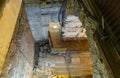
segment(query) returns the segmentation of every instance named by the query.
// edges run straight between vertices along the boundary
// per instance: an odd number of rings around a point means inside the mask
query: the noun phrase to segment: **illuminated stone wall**
[[[14,20],[15,17],[10,17],[10,15],[8,15],[8,19],[5,14],[5,18],[6,17],[4,21],[4,22],[8,22],[5,25],[8,24],[10,25],[6,27],[7,31],[6,31],[3,26],[3,28],[0,32],[1,32],[0,37],[1,37],[0,40],[5,41],[7,42],[8,40],[6,37],[10,36],[10,33],[12,33],[11,36],[11,40],[10,38],[9,43],[7,47],[4,52],[3,52],[1,48],[0,50],[1,54],[3,53],[4,55],[4,59],[3,57],[4,63],[3,62],[1,70],[2,69],[1,73],[2,71],[0,78],[31,78],[33,73],[34,56],[34,41],[31,31],[27,18],[27,14],[26,16],[24,5],[21,3],[20,2],[21,6],[18,11],[18,15],[16,17],[16,20]],[[14,8],[16,8],[16,6],[11,6],[14,7],[10,9],[10,8],[7,10],[12,10],[12,13],[14,13]],[[11,25],[12,22],[10,21],[15,21],[14,24],[15,22],[14,26],[13,24]],[[4,27],[4,23],[1,24],[1,21],[0,24],[3,25]],[[0,46],[3,47],[5,47],[5,45]],[[2,57],[0,54],[0,58],[2,58]],[[15,28],[12,29],[12,27],[13,27]],[[7,14],[9,14],[8,11]],[[11,27],[10,29],[9,26]],[[1,60],[3,59],[0,59],[0,61]],[[4,15],[4,12],[3,13]],[[8,30],[7,28],[8,27]],[[3,31],[5,32],[2,32]]]
[[[2,15],[0,19],[0,75],[1,73],[1,72],[3,65],[5,61],[5,60],[9,47],[11,41],[15,26],[16,22],[19,12],[21,5],[22,0],[9,0],[9,2],[3,7],[4,9],[2,13]]]

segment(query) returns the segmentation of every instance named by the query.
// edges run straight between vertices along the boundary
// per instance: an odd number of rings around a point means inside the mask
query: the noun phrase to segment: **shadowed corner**
[[[5,5],[5,3],[8,3],[10,1],[8,0],[0,0],[0,19],[2,17],[2,13],[4,9]]]

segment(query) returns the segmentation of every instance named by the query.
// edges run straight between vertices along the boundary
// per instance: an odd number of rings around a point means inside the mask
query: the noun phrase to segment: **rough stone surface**
[[[42,8],[39,6],[26,6],[26,11],[30,25],[34,39],[36,40],[34,41],[41,41],[45,39],[45,40],[48,39],[48,26],[50,22],[57,22],[58,20],[58,19],[57,15],[58,17],[59,7],[54,7]]]
[[[11,43],[11,47],[10,45],[9,51],[7,55],[6,61],[4,66],[3,71],[1,78],[31,78],[33,71],[32,72],[34,61],[34,40],[32,36],[32,35],[27,19],[25,11],[25,8],[23,7],[21,7],[21,10],[16,24],[16,28],[15,28],[13,37]]]
[[[87,33],[86,31],[88,39],[91,47],[90,49],[93,65],[93,78],[111,78],[110,74],[111,76],[111,73],[106,69],[105,65],[101,60],[101,58],[104,59],[103,56],[102,58],[98,49],[98,45],[97,47],[95,40],[94,42],[94,36],[93,38],[94,31],[92,30],[95,30],[98,24],[94,21],[89,18],[84,12],[84,11],[81,10],[80,14],[80,18],[82,21],[84,26],[85,26]]]
[[[4,0],[0,0],[0,4],[2,3],[2,1],[5,1],[6,2],[6,3],[2,6],[4,7],[0,7],[1,8],[0,13],[2,13],[2,15],[0,15],[0,74],[1,74],[3,66],[5,62],[6,56],[7,55],[10,44],[10,40],[11,41],[15,26],[18,15],[20,10],[21,4],[22,1],[20,0],[7,0],[8,1]]]
[[[90,58],[90,54],[89,51],[85,51],[81,52],[77,51],[77,52],[75,51],[73,52],[65,53],[51,54],[47,54],[47,57],[39,57],[39,60],[38,65],[34,70],[34,78],[52,78],[52,76],[71,76],[71,77],[72,78],[92,78],[92,63]],[[65,78],[65,77],[57,77],[58,78]],[[66,77],[67,78],[71,78],[70,77]]]

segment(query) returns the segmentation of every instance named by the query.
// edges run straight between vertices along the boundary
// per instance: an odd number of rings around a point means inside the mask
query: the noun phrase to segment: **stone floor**
[[[53,78],[50,76],[60,76],[58,75],[67,76],[71,76],[73,78],[77,77],[78,78],[92,78],[92,63],[90,57],[90,53],[88,52],[70,52],[71,60],[70,64],[69,62],[68,64],[66,60],[67,56],[65,53],[52,54],[48,54],[47,57],[43,58],[44,57],[39,57],[39,62],[37,68],[34,69],[34,78]],[[59,78],[63,78],[65,77],[61,77]]]

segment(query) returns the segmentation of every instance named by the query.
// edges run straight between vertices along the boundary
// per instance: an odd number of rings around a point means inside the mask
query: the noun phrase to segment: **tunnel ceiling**
[[[103,35],[105,31],[105,33],[107,32],[107,36],[106,34],[105,35],[105,36],[109,37],[103,40],[99,39],[101,38],[100,35],[99,33],[99,35],[95,33],[95,35],[97,35],[97,39],[102,49],[103,54],[104,52],[105,57],[107,60],[110,66],[110,68],[111,68],[115,78],[120,78],[120,68],[119,70],[120,66],[120,58],[119,60],[120,56],[120,34],[119,36],[120,32],[120,0],[90,0],[95,3],[92,3],[96,5],[96,7],[95,7],[95,5],[93,9],[96,9],[96,12],[98,9],[100,14],[102,14],[100,15],[104,17],[106,25],[105,23],[105,29],[102,29],[103,32],[102,33]],[[98,18],[101,19],[101,18],[102,17]],[[97,7],[97,10],[96,8]]]
[[[100,11],[103,16],[108,24],[111,30],[117,39],[117,40],[120,44],[120,35],[119,37],[120,31],[120,0],[94,0]]]

